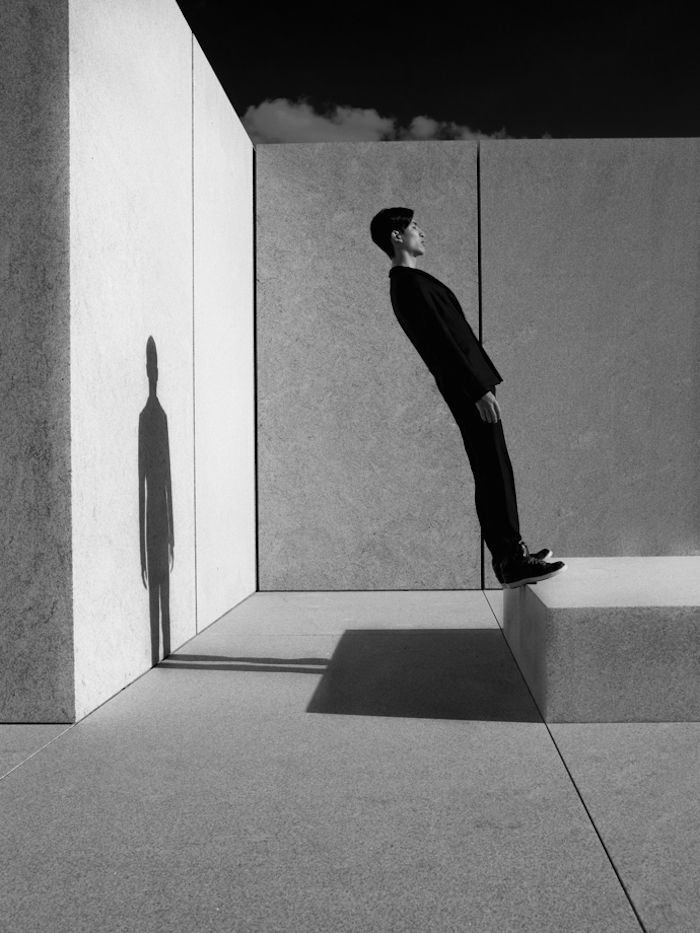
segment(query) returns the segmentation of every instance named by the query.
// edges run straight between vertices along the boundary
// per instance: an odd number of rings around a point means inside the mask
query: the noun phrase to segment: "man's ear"
[[[392,242],[397,243],[402,242],[402,231],[398,230],[393,230],[391,233],[391,238]]]

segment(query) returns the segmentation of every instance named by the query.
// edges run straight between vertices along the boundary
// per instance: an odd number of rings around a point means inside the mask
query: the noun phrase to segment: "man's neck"
[[[417,268],[417,257],[405,254],[394,258],[392,262],[392,267],[402,266],[414,269]]]

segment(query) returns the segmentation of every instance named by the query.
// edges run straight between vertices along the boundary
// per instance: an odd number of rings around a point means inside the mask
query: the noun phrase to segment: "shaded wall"
[[[473,486],[459,433],[431,377],[394,317],[389,300],[389,260],[369,239],[369,220],[381,207],[404,204],[413,208],[428,237],[425,268],[450,282],[474,327],[478,329],[476,144],[457,142],[268,145],[257,147],[257,299],[260,589],[385,589],[479,587],[479,533],[473,505]]]
[[[197,589],[199,627],[206,626],[256,589],[255,543],[255,458],[253,289],[253,146],[201,50],[194,42],[194,266]]]
[[[700,380],[700,140],[644,140],[488,141],[481,144],[483,340],[505,379],[499,391],[518,484],[522,529],[533,546],[550,545],[562,556],[688,554],[700,551]]]
[[[37,0],[31,3],[3,3],[0,8],[0,256],[0,484],[3,490],[2,525],[0,660],[0,720],[8,722],[25,719],[71,721],[74,712],[72,660],[69,327],[68,3],[61,0]]]

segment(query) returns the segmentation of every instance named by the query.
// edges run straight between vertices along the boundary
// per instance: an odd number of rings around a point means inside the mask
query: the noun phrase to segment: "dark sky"
[[[308,100],[319,113],[338,105],[374,109],[407,125],[417,114],[457,123],[491,134],[503,129],[512,137],[700,136],[700,38],[685,6],[644,1],[634,4],[561,2],[533,4],[483,0],[480,5],[431,3],[407,6],[412,15],[399,15],[400,7],[388,2],[363,5],[327,4],[323,13],[302,4],[272,5],[254,1],[236,15],[234,3],[217,0],[178,0],[180,7],[240,116],[266,99]]]

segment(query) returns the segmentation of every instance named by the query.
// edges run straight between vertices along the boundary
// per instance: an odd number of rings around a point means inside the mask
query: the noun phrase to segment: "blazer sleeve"
[[[484,384],[474,372],[470,343],[478,348],[478,343],[465,318],[456,317],[454,310],[447,307],[448,297],[441,294],[431,283],[415,277],[408,277],[397,284],[396,292],[398,317],[402,327],[436,378],[456,389],[463,391],[472,402],[476,402],[492,388],[492,383]]]

